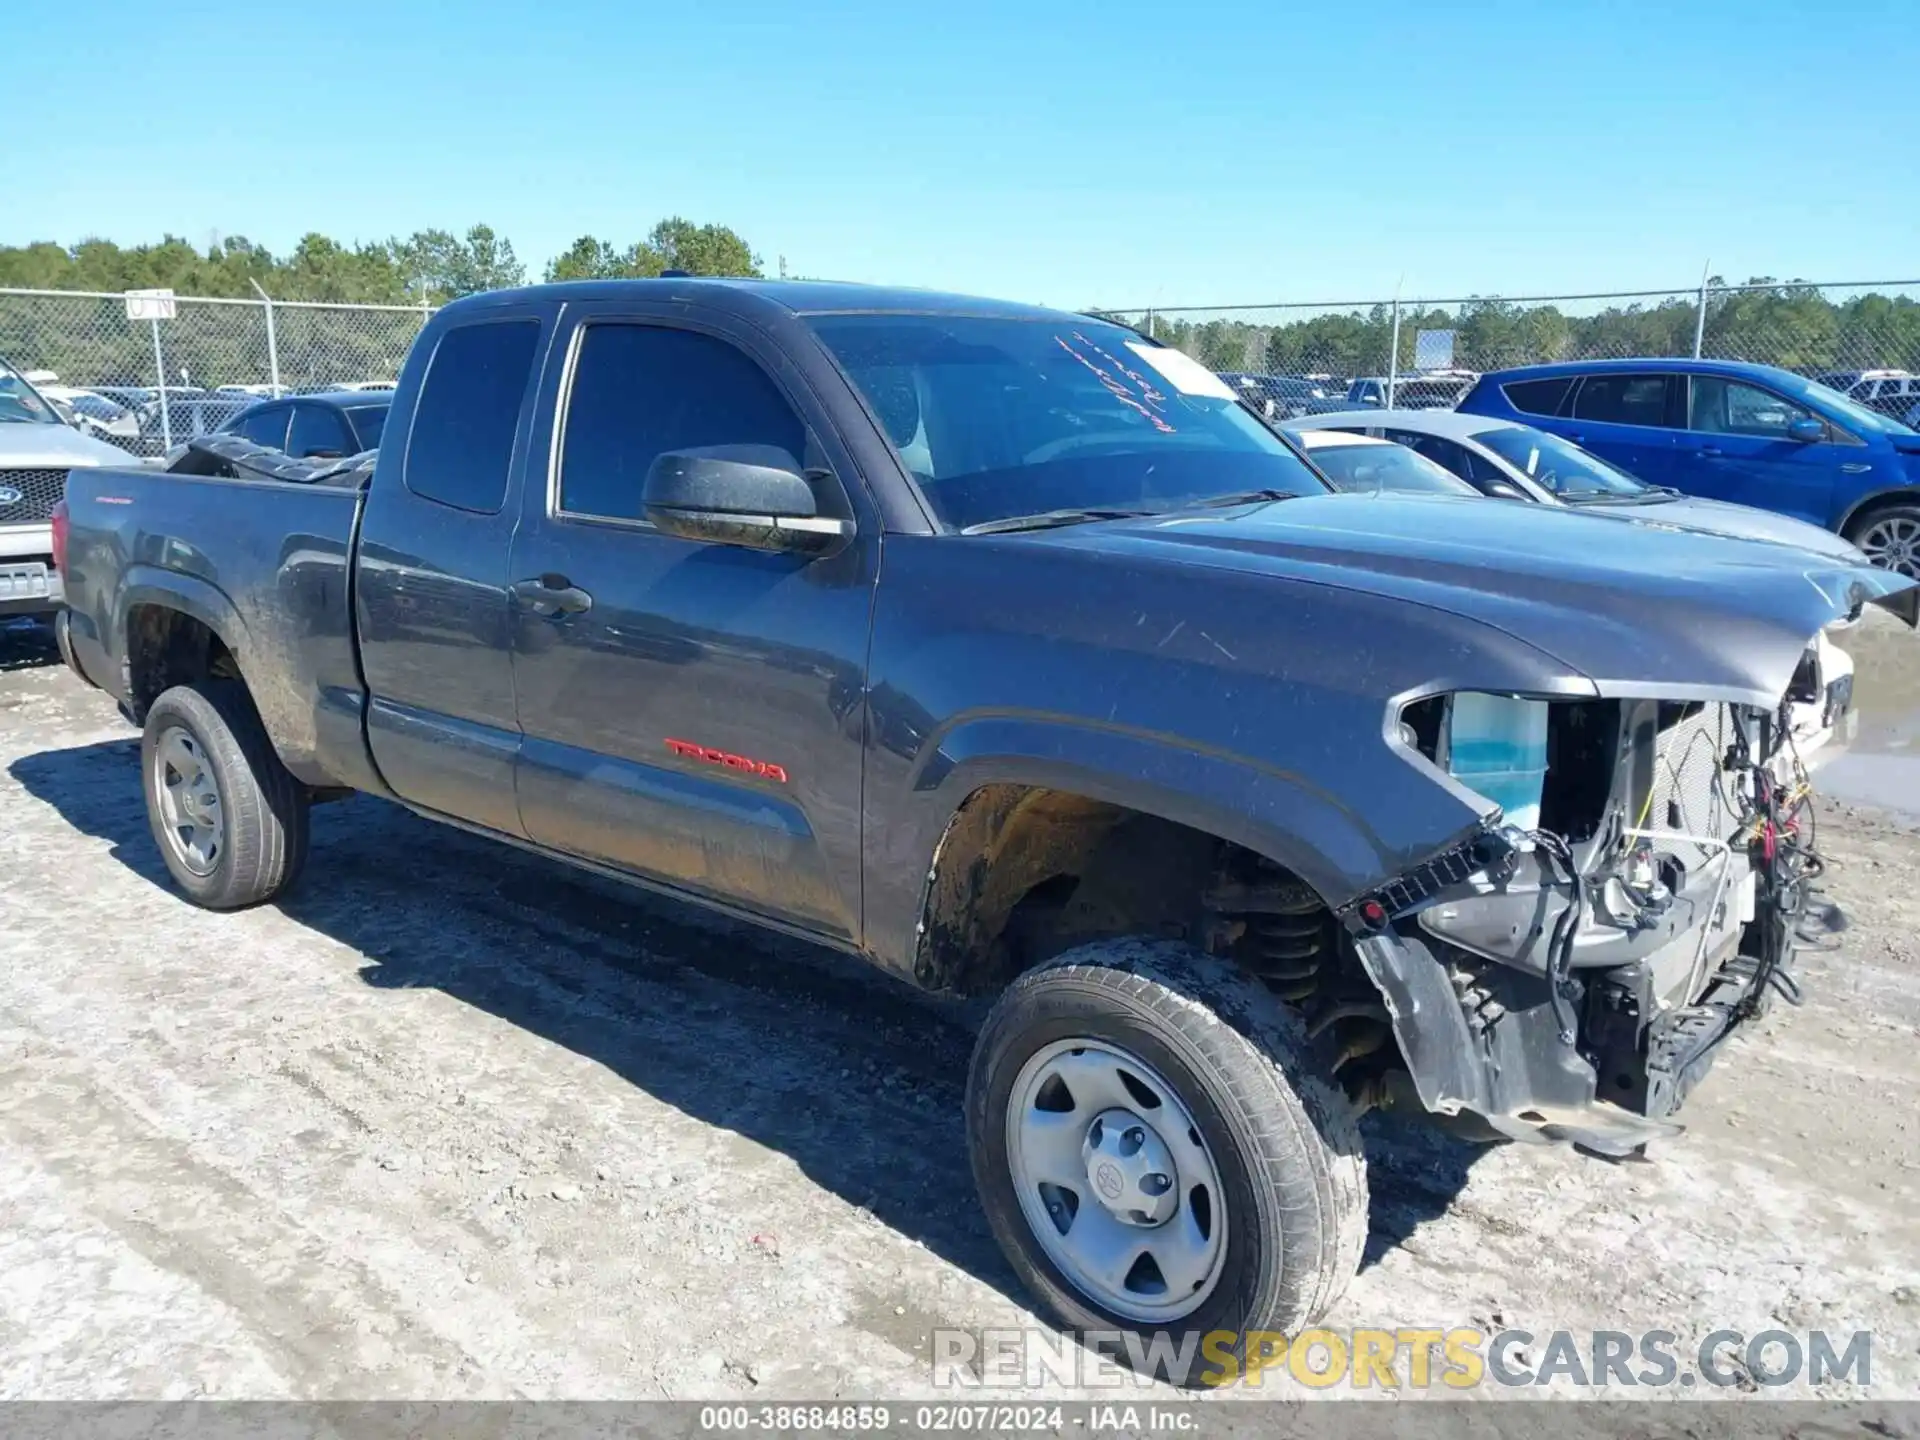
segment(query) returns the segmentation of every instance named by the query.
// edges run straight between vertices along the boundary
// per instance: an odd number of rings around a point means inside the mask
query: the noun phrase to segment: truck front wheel
[[[998,1001],[977,1040],[968,1086],[968,1133],[975,1178],[995,1236],[1029,1288],[1070,1330],[1134,1332],[1113,1358],[1184,1386],[1219,1383],[1244,1372],[1250,1332],[1271,1332],[1263,1347],[1322,1318],[1356,1271],[1368,1224],[1365,1167],[1355,1114],[1299,1019],[1256,980],[1187,946],[1160,941],[1118,940],[1083,946],[1018,977]]]
[[[174,883],[195,905],[214,910],[238,909],[274,898],[296,879],[308,849],[309,796],[280,761],[243,685],[216,680],[166,689],[148,708],[141,745],[143,785],[152,831]]]

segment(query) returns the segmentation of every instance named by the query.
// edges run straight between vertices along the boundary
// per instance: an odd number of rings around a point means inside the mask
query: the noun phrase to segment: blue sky
[[[0,93],[12,138],[0,187],[0,242],[242,234],[282,252],[310,228],[354,240],[485,221],[510,238],[531,271],[584,232],[628,243],[667,213],[731,224],[765,257],[806,275],[919,284],[1074,306],[1346,299],[1388,294],[1455,295],[1691,285],[1701,272],[1889,280],[1920,269],[1920,189],[1908,171],[1920,36],[1910,0],[1859,0],[1848,6],[1769,0],[1557,0],[1339,4],[1010,3],[653,5],[592,0],[173,5],[96,0],[79,12],[43,3],[11,6],[0,51]]]

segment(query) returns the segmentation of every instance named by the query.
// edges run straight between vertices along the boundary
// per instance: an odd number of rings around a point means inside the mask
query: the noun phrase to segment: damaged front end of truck
[[[1665,672],[1656,652],[1640,672],[1591,681],[1592,694],[1569,699],[1564,682],[1541,694],[1415,693],[1394,697],[1384,718],[1390,751],[1474,803],[1481,818],[1407,870],[1336,908],[1350,956],[1380,994],[1407,1073],[1387,1076],[1434,1116],[1453,1117],[1486,1137],[1570,1142],[1603,1154],[1622,1155],[1680,1129],[1672,1118],[1726,1039],[1778,997],[1797,1003],[1794,940],[1822,865],[1814,841],[1811,783],[1801,746],[1811,727],[1829,749],[1851,702],[1851,672],[1820,687],[1820,661],[1833,650],[1828,632],[1878,605],[1914,625],[1918,592],[1900,578],[1851,577],[1816,589],[1817,603],[1798,612],[1822,629],[1789,645],[1795,620],[1748,628],[1727,641],[1724,664],[1701,666],[1692,678]]]

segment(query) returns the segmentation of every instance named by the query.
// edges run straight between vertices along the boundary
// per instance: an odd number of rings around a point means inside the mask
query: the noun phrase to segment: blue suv
[[[1842,534],[1877,564],[1920,579],[1920,433],[1803,376],[1764,365],[1692,359],[1641,359],[1538,365],[1486,374],[1458,404],[1459,411],[1516,420],[1563,436],[1649,484],[1792,515]]]

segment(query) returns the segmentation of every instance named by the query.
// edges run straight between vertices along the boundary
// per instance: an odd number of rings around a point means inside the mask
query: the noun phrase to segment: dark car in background
[[[1570,362],[1488,373],[1459,403],[1460,411],[1517,421],[1562,436],[1647,484],[1790,515],[1846,537],[1878,565],[1920,578],[1920,433],[1816,381],[1777,367],[1724,361],[1669,358]]]
[[[1307,376],[1262,374],[1250,372],[1222,372],[1221,377],[1271,420],[1281,421],[1334,408],[1342,404],[1343,391],[1331,383]]]
[[[1478,378],[1471,372],[1435,371],[1400,375],[1396,377],[1360,377],[1350,383],[1345,398],[1345,407],[1393,407],[1407,409],[1448,408],[1456,405]]]
[[[393,396],[391,391],[335,391],[272,399],[249,404],[222,423],[218,428],[299,458],[337,458],[377,449]]]
[[[149,387],[126,385],[94,385],[87,388],[93,393],[130,409],[135,409],[152,403],[157,397],[157,391]]]
[[[245,396],[215,395],[200,391],[178,394],[169,389],[163,402],[157,398],[138,409],[139,431],[124,446],[144,458],[164,455],[168,448],[216,431],[251,402]],[[166,408],[163,422],[162,403]]]
[[[1819,383],[1837,391],[1859,404],[1895,419],[1905,420],[1920,403],[1920,377],[1902,369],[1869,369],[1871,370],[1830,372],[1816,377]]]

